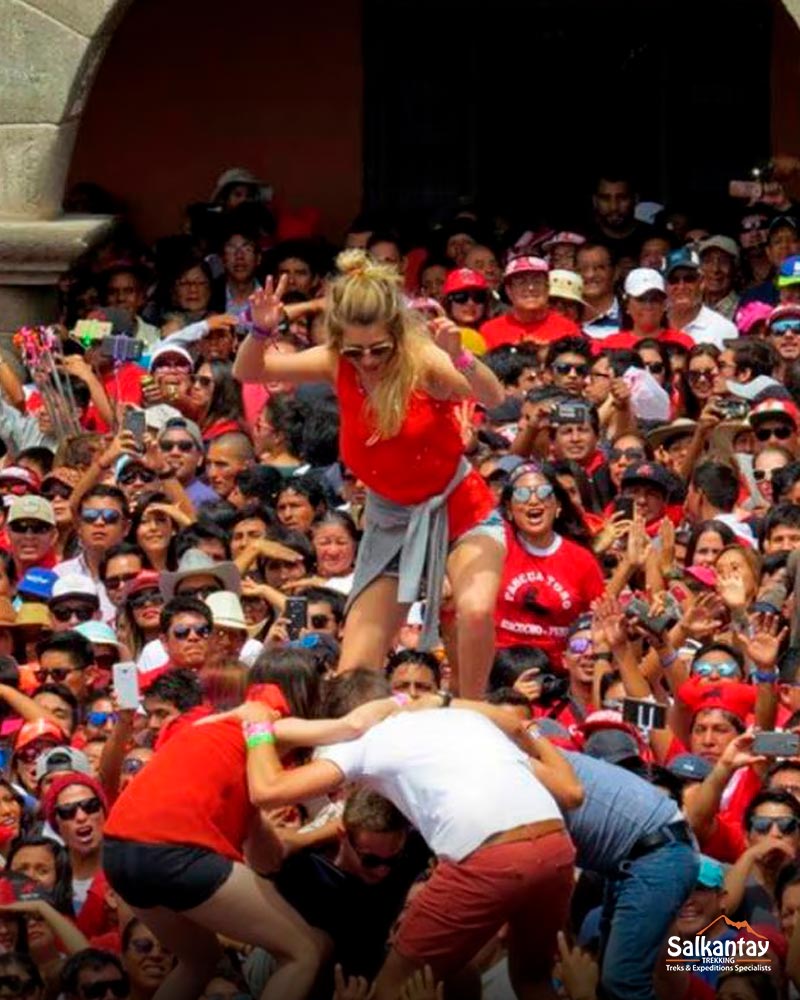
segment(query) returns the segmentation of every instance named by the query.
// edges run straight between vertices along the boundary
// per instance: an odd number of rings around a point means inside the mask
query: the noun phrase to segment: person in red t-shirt
[[[586,543],[588,535],[569,498],[555,479],[545,474],[538,465],[528,463],[518,467],[510,477],[501,499],[506,519],[507,554],[495,614],[496,643],[500,648],[522,643],[544,649],[556,670],[562,670],[561,662],[570,628],[578,616],[589,610],[591,603],[602,594],[604,586],[600,567]]]
[[[595,343],[595,352],[635,348],[640,341],[651,339],[661,342],[677,344],[689,350],[695,345],[690,336],[677,330],[664,328],[664,319],[666,312],[666,290],[663,276],[656,270],[649,268],[636,268],[627,275],[624,286],[625,296],[625,312],[630,323],[618,332]]]
[[[531,341],[537,344],[544,345],[564,337],[580,335],[580,330],[576,323],[549,306],[548,263],[539,257],[525,256],[510,260],[504,273],[504,285],[512,306],[510,312],[484,323],[480,331],[489,349],[505,344],[515,344],[521,341]]]

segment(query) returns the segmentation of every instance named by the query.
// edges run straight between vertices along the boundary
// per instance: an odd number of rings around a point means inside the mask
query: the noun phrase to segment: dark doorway
[[[408,219],[409,213],[451,210],[460,199],[475,199],[492,208],[562,222],[585,213],[591,179],[603,163],[620,162],[633,167],[642,198],[691,200],[710,211],[723,201],[729,178],[740,176],[769,153],[770,6],[768,0],[499,0],[486,4],[407,0],[401,5],[382,0],[364,0],[365,132],[365,203],[368,208],[386,208]]]

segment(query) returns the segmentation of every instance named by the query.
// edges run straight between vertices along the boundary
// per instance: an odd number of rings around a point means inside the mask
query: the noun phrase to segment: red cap
[[[465,290],[473,289],[488,290],[488,284],[483,275],[473,269],[465,268],[461,268],[449,272],[446,277],[441,293],[445,296]]]
[[[14,746],[15,753],[21,750],[26,746],[40,739],[52,739],[58,744],[67,743],[67,737],[61,728],[54,722],[45,718],[41,718],[22,725],[17,734]]]
[[[734,681],[727,681],[708,684],[700,678],[692,677],[680,686],[677,693],[678,698],[688,706],[693,716],[701,711],[717,709],[731,713],[737,717],[744,723],[747,717],[753,713],[757,693],[754,686]]]
[[[42,811],[48,823],[55,829],[56,814],[55,810],[58,797],[63,790],[74,785],[86,787],[94,795],[100,799],[105,814],[108,814],[108,803],[106,795],[99,781],[91,775],[75,772],[62,772],[53,780],[46,793],[42,802]]]

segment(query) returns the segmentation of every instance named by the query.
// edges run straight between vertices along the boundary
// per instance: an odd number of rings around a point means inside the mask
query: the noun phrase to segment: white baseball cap
[[[69,597],[88,597],[99,603],[99,594],[97,586],[90,577],[79,574],[65,574],[54,583],[49,603],[51,604],[60,598]]]
[[[658,291],[666,295],[664,278],[659,272],[652,268],[637,268],[630,271],[625,280],[624,289],[626,295],[633,298],[637,298],[651,291]]]

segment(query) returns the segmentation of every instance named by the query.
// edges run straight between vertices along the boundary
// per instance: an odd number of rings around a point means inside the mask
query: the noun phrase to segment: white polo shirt
[[[689,335],[697,344],[712,344],[721,350],[725,349],[724,341],[738,338],[739,334],[737,328],[734,324],[719,313],[705,305],[703,305],[694,320],[682,327],[682,331]]]
[[[491,836],[526,824],[562,818],[555,800],[532,773],[528,757],[490,721],[473,710],[433,709],[396,714],[368,731],[361,739],[322,748],[316,755],[336,765],[348,781],[358,781],[390,800],[420,832],[431,849],[442,859],[461,861]]]

